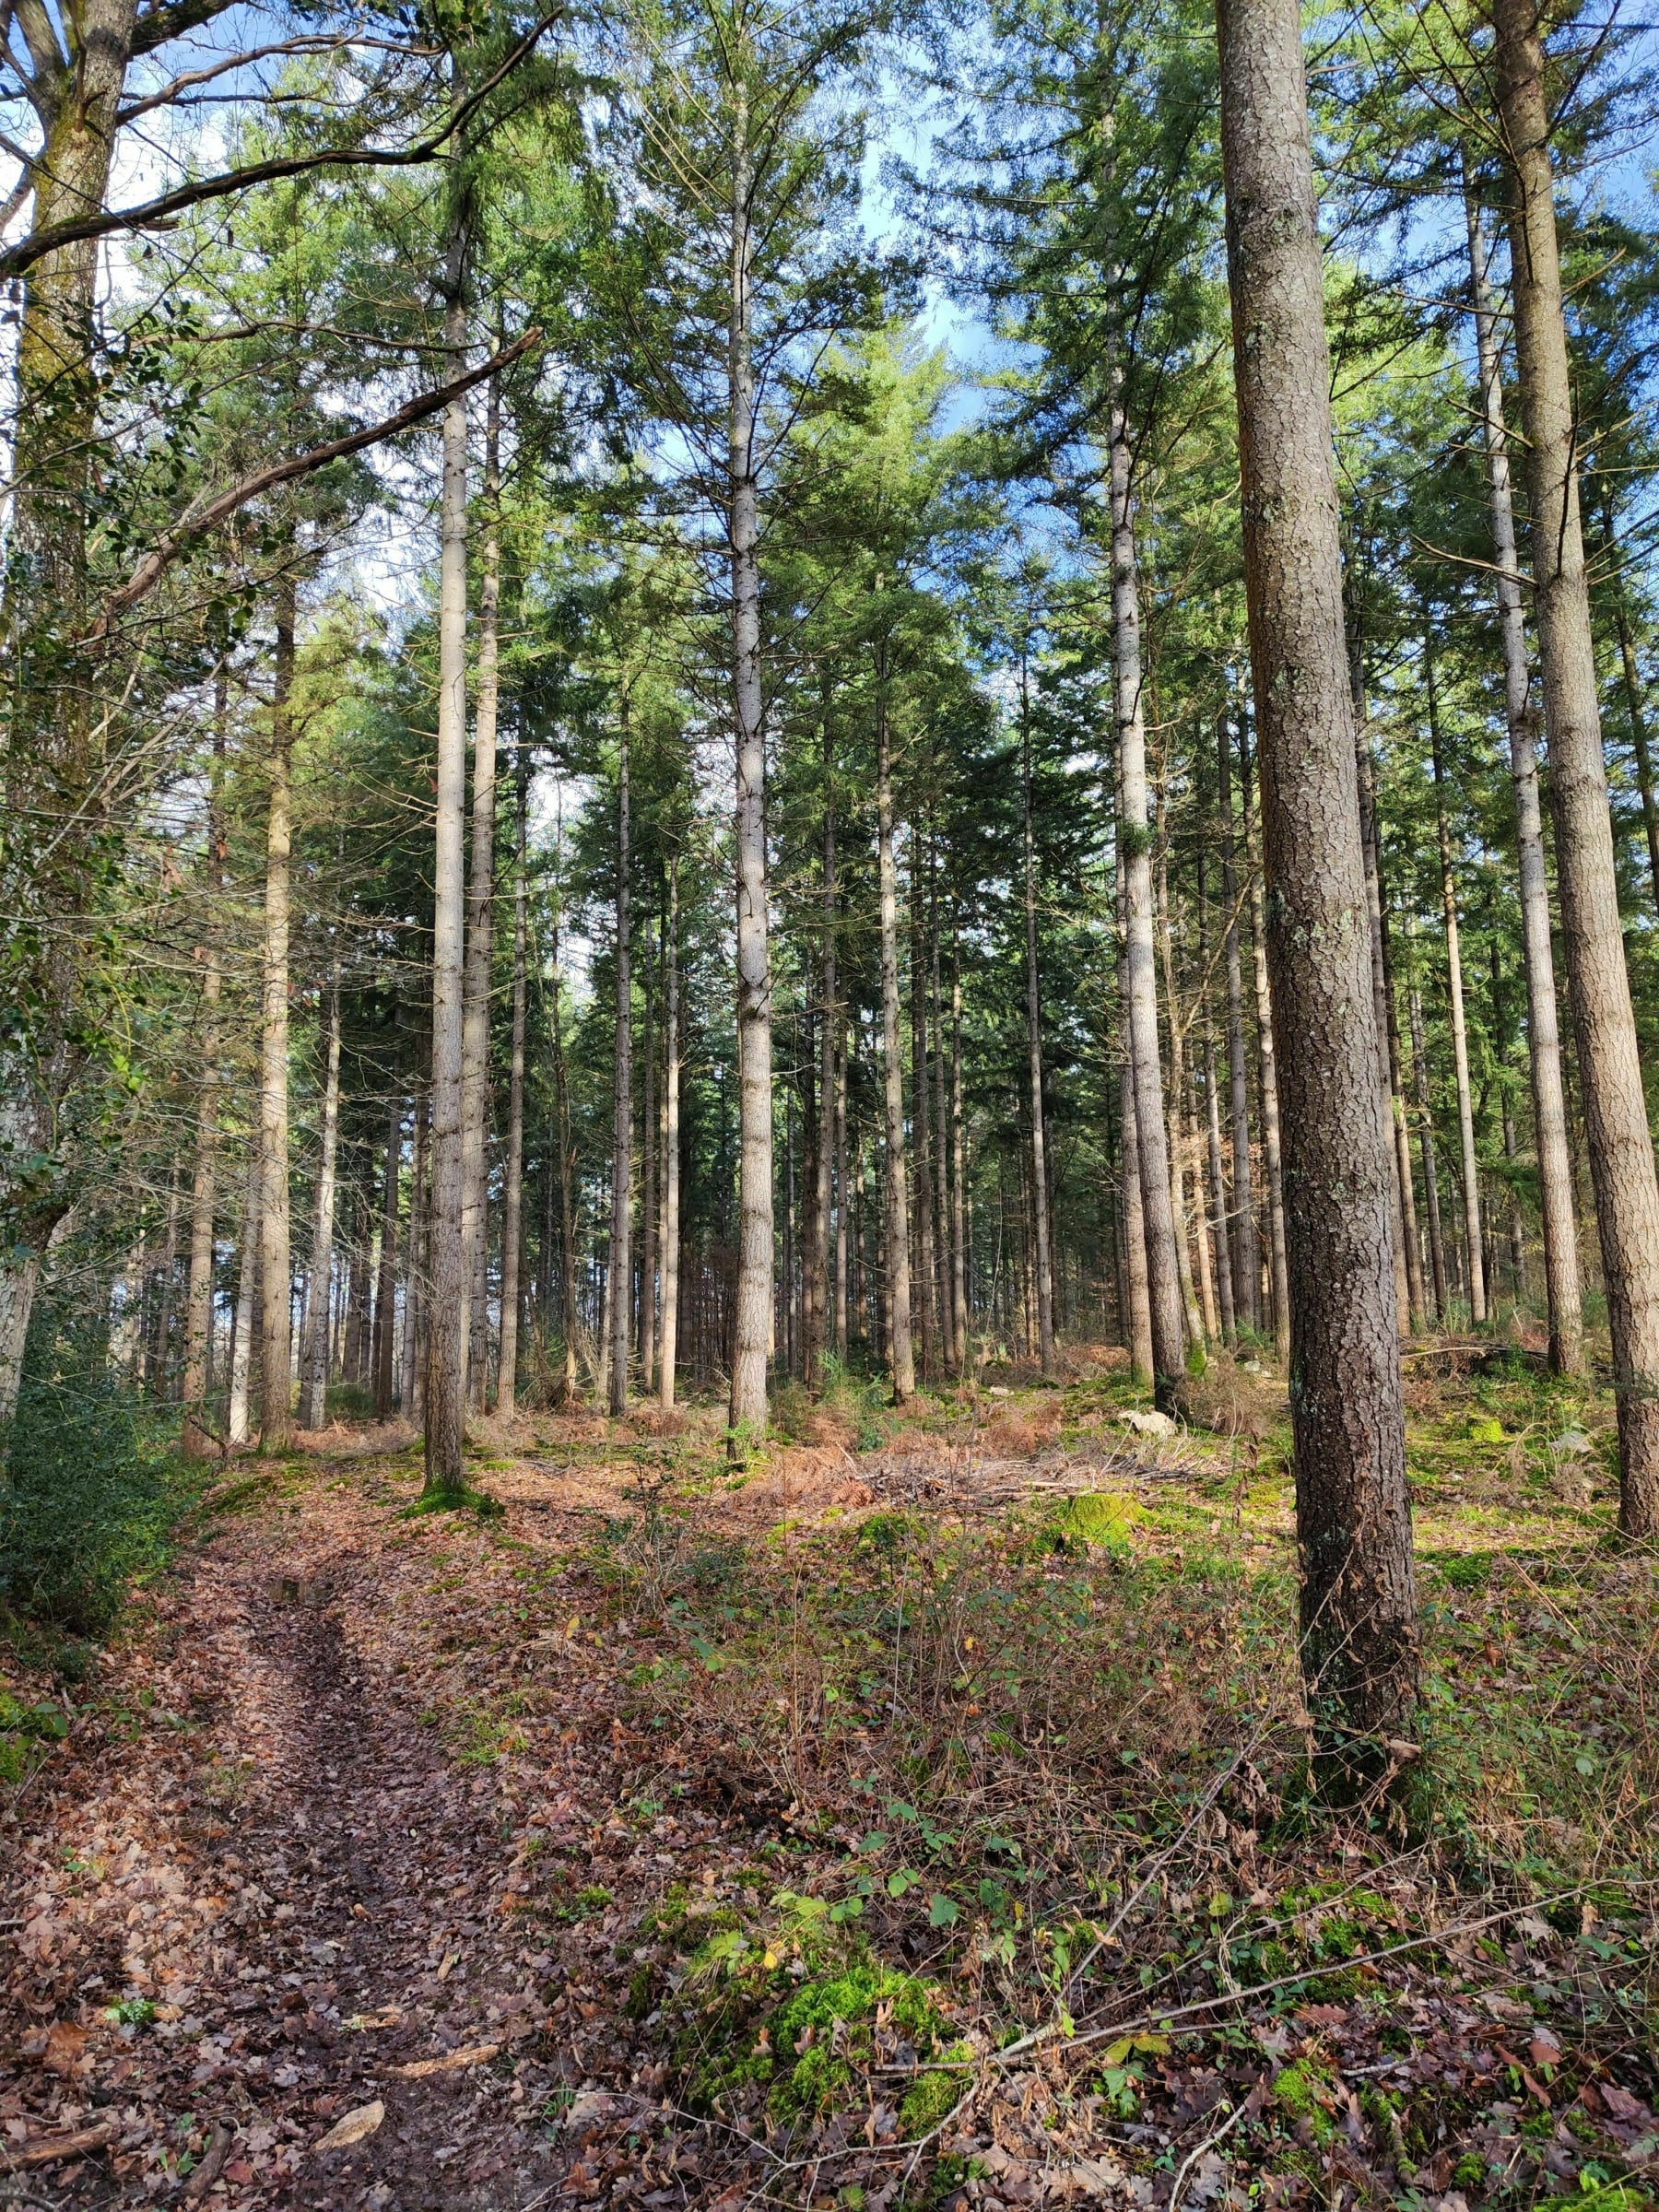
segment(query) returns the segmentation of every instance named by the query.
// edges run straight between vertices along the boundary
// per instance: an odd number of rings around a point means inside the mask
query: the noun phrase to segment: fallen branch
[[[38,2137],[19,2145],[10,2154],[20,2167],[33,2168],[83,2156],[105,2147],[117,2139],[121,2132],[121,2122],[115,2118],[108,2118],[65,2135],[48,2137]]]
[[[147,594],[183,551],[259,495],[337,460],[380,443],[431,416],[459,395],[512,364],[539,341],[542,333],[533,328],[477,369],[421,394],[387,418],[254,472],[203,505],[193,504],[139,565],[126,583],[112,594],[86,641],[90,645],[105,638],[116,618]]]

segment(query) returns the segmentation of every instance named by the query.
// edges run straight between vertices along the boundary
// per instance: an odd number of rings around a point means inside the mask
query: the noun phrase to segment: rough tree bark
[[[1241,512],[1268,888],[1267,947],[1279,1064],[1291,1331],[1290,1372],[1304,1669],[1324,1752],[1343,1768],[1360,1756],[1351,1730],[1387,1740],[1410,1725],[1419,1668],[1390,1218],[1390,1155],[1380,1086],[1353,1078],[1378,1060],[1351,700],[1346,665],[1340,547],[1320,251],[1300,16],[1296,0],[1219,0],[1218,14],[1228,255],[1241,465]]]
[[[337,947],[331,959],[324,1014],[324,1061],[319,1159],[309,1276],[309,1292],[303,1328],[299,1426],[311,1432],[325,1427],[333,1269],[341,1054],[340,969]]]
[[[1243,1025],[1239,897],[1234,846],[1232,796],[1232,748],[1230,717],[1225,711],[1218,721],[1217,734],[1224,917],[1232,1185],[1233,1306],[1239,1324],[1255,1333],[1261,1328],[1261,1256],[1256,1223],[1248,1114],[1248,1088]]]
[[[492,377],[488,387],[473,757],[470,856],[465,906],[462,1077],[464,1266],[468,1289],[464,1360],[468,1405],[482,1412],[488,1390],[487,1277],[490,1010],[494,945],[495,849],[499,709],[500,499],[500,383]]]
[[[1659,1191],[1621,934],[1581,520],[1573,402],[1564,325],[1541,30],[1535,0],[1493,0],[1499,102],[1512,172],[1510,231],[1513,313],[1521,399],[1531,479],[1535,589],[1563,936],[1580,1045],[1584,1119],[1596,1209],[1618,1411],[1622,1528],[1638,1536],[1659,1533]]]
[[[200,954],[203,965],[201,1059],[202,1076],[197,1096],[190,1248],[187,1284],[182,1449],[187,1459],[207,1458],[216,1444],[206,1418],[212,1328],[220,1040],[219,1018],[222,971],[215,912],[224,884],[226,841],[220,786],[223,769],[226,688],[222,673],[216,685],[216,728],[207,798],[206,890],[210,909]]]
[[[659,1400],[664,1411],[674,1408],[677,1354],[680,1255],[680,1008],[678,943],[678,856],[670,860],[665,934],[664,1191],[661,1244],[662,1298]]]
[[[511,1417],[516,1405],[522,1237],[524,1131],[526,1019],[527,888],[525,865],[528,789],[526,757],[522,741],[517,751],[516,780],[512,1030],[507,1150],[501,1241],[501,1312],[496,1406],[498,1413]]]
[[[1124,408],[1113,403],[1111,438],[1112,596],[1119,793],[1118,856],[1126,888],[1124,957],[1130,1053],[1135,1100],[1135,1148],[1140,1184],[1155,1397],[1161,1409],[1170,1410],[1185,1359],[1185,1334],[1165,1120],[1157,1005],[1153,902],[1130,438]]]
[[[467,426],[465,398],[455,398],[443,415],[433,926],[430,1175],[428,1324],[424,1416],[425,1494],[433,1497],[457,1496],[464,1490],[465,1400],[468,1281],[464,1223],[464,990],[466,690]],[[467,336],[464,292],[465,226],[457,221],[445,274],[445,341],[454,370],[462,367]]]
[[[1454,866],[1445,795],[1446,781],[1441,736],[1431,629],[1425,621],[1424,660],[1448,982],[1448,994],[1460,1139],[1460,1158],[1471,1323],[1484,1326],[1488,1316],[1477,1155],[1476,1144]]]
[[[264,927],[260,1139],[262,1155],[261,1449],[280,1452],[291,1443],[291,1277],[288,1172],[288,992],[292,742],[290,705],[294,660],[295,584],[291,565],[278,580],[276,611],[275,669],[268,751]]]
[[[607,1401],[611,1415],[619,1416],[627,1409],[632,1294],[631,1220],[632,1207],[632,1018],[629,924],[630,801],[629,707],[624,699],[618,734],[617,880],[615,932],[616,994],[613,1066],[614,1088],[611,1179],[611,1217],[608,1280],[609,1311]]]
[[[884,700],[877,708],[877,808],[878,880],[885,1123],[885,1175],[884,1241],[889,1359],[895,1401],[902,1405],[914,1394],[915,1380],[910,1300],[910,1248],[904,1130],[903,1071],[900,1025],[897,893],[893,842],[893,805],[889,728]]]

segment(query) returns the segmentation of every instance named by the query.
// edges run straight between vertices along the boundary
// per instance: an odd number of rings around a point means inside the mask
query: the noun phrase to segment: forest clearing
[[[1099,2202],[1126,2212],[1651,2212],[1659,2185],[1654,1966],[1659,1497],[1659,29],[1611,1],[912,0],[0,0],[0,2206],[962,2212]]]

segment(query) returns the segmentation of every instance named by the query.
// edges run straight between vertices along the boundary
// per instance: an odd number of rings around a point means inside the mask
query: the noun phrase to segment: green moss
[[[1083,1551],[1093,1546],[1118,1556],[1128,1554],[1128,1530],[1147,1518],[1144,1509],[1131,1498],[1109,1492],[1083,1492],[1070,1498],[1051,1524],[1058,1547]]]
[[[901,2136],[912,2141],[931,2133],[947,2118],[967,2087],[962,2074],[935,2069],[923,2073],[902,2101],[900,2112]]]
[[[1323,2144],[1334,2140],[1336,2131],[1328,2112],[1329,2090],[1325,2081],[1305,2059],[1283,2068],[1274,2083],[1274,2099],[1280,2108],[1294,2120],[1306,2122],[1314,2142]]]

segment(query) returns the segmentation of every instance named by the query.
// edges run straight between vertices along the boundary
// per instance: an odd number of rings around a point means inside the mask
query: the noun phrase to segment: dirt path
[[[459,1521],[400,1523],[378,1500],[314,1485],[295,1503],[235,1523],[183,1560],[146,1635],[105,1668],[101,1743],[39,1776],[0,1832],[15,1947],[4,2038],[18,2065],[0,2088],[0,2169],[68,2132],[100,2128],[113,2139],[82,2160],[41,2162],[32,2185],[64,2206],[154,2201],[484,2212],[593,2196],[589,2168],[559,2188],[581,2148],[584,2115],[613,2121],[630,2102],[627,2026],[581,1993],[594,1930],[524,1911],[525,1867],[554,1847],[601,1840],[613,1796],[604,1727],[541,1731],[534,1759],[455,1742],[469,1668],[532,1665],[522,1647],[570,1597],[553,1561],[565,1525],[558,1498],[519,1498],[520,1544],[548,1557],[536,1610],[505,1654],[483,1632],[515,1609],[525,1568],[503,1570],[501,1537]],[[541,1653],[556,1675],[577,1656],[589,1697],[609,1681],[571,1636]],[[319,2147],[344,2119],[381,2105],[384,2117],[354,2146]],[[426,1700],[450,1703],[447,1731]]]

